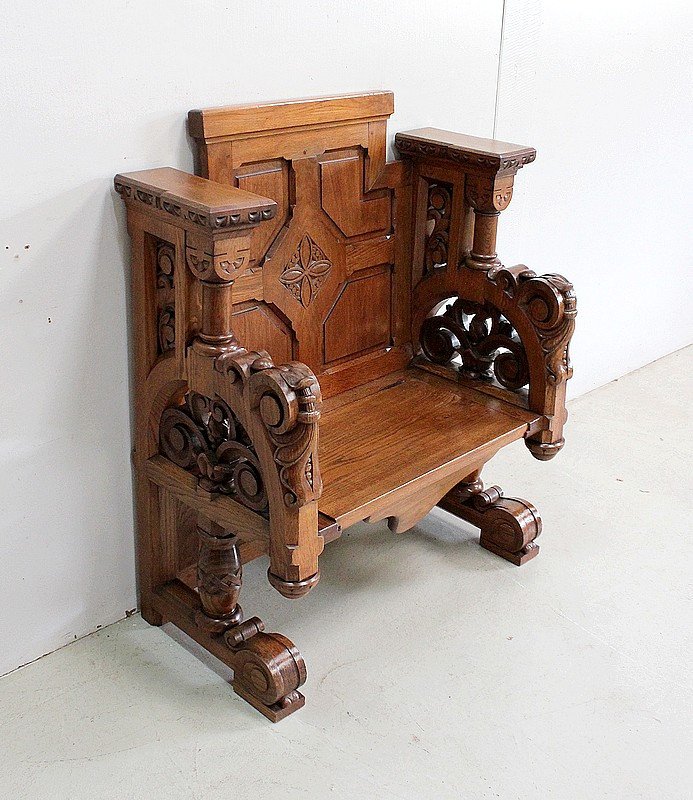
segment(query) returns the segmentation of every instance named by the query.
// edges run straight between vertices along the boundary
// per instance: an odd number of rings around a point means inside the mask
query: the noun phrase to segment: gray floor
[[[568,800],[693,798],[691,530],[691,384],[693,348],[688,348],[573,402],[566,450],[548,465],[533,461],[521,443],[500,455],[485,476],[539,506],[545,522],[540,557],[518,569],[476,546],[473,530],[437,511],[411,532],[397,537],[384,526],[358,525],[324,552],[320,588],[291,605],[267,586],[260,563],[247,567],[243,606],[295,641],[308,661],[307,707],[274,726],[230,692],[221,670],[206,667],[173,630],[149,628],[138,616],[113,625],[0,680],[0,794],[2,798],[139,799],[312,797],[317,798],[554,798]]]

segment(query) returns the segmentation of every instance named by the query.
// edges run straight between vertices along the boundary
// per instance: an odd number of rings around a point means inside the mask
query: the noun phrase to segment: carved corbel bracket
[[[275,366],[267,353],[241,350],[219,356],[215,362],[215,369],[231,378],[232,382],[241,381],[244,385],[248,408],[262,423],[272,447],[273,460],[283,489],[282,498],[286,507],[300,507],[318,499],[321,493],[322,485],[317,463],[317,434],[320,415],[321,395],[317,378],[306,365],[298,362]]]

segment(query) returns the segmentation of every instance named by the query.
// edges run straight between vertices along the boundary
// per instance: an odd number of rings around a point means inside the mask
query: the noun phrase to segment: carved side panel
[[[447,267],[450,238],[450,225],[452,210],[453,187],[449,184],[441,181],[428,183],[426,226],[426,237],[424,251],[424,275],[429,275],[435,270]]]
[[[391,269],[389,265],[381,266],[357,272],[346,283],[324,322],[324,359],[326,363],[366,353],[379,346],[387,346],[391,339],[391,319],[390,308],[391,286]]]
[[[175,251],[174,245],[157,238],[154,242],[156,297],[157,355],[165,355],[175,348],[175,287],[174,283]]]
[[[545,415],[545,427],[526,442],[536,458],[543,460],[553,457],[563,445],[562,430],[566,418],[565,403],[565,384],[572,374],[569,355],[569,344],[573,333],[577,311],[575,294],[571,283],[558,273],[538,276],[522,264],[511,268],[499,267],[486,270],[465,267],[459,271],[460,290],[440,313],[435,313],[424,320],[420,330],[420,344],[425,358],[435,363],[458,369],[464,377],[482,381],[480,388],[484,391],[483,383],[497,382],[491,393],[507,390],[506,399]],[[441,303],[437,302],[432,311],[439,312]]]

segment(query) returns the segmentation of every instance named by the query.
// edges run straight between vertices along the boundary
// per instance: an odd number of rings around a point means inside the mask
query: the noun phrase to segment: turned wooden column
[[[500,176],[493,174],[469,174],[466,179],[465,196],[474,213],[473,242],[472,248],[465,260],[465,266],[474,269],[487,270],[500,264],[496,251],[496,241],[498,220],[501,211],[507,208],[512,198],[514,174]]]
[[[201,355],[213,358],[239,346],[232,329],[233,297],[233,283],[248,267],[250,238],[246,231],[230,235],[215,236],[211,233],[188,232],[186,236],[186,262],[192,272],[200,281],[202,310],[199,331],[193,345],[194,350]]]
[[[198,615],[197,623],[204,629],[218,633],[229,627],[237,625],[242,621],[242,611],[238,601],[242,583],[242,570],[237,537],[200,514],[198,518],[197,529],[199,540],[199,551],[197,575],[197,588],[203,612]]]

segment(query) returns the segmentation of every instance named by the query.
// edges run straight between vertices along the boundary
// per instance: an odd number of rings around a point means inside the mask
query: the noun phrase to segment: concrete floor
[[[693,348],[688,348],[573,402],[566,449],[548,465],[533,461],[520,442],[500,455],[485,476],[538,505],[545,522],[539,557],[519,569],[477,547],[473,530],[438,510],[407,534],[395,536],[383,525],[359,525],[325,550],[320,588],[292,605],[267,586],[260,562],[247,567],[243,607],[295,641],[308,662],[307,707],[274,726],[232,693],[220,668],[199,663],[188,640],[174,630],[150,628],[137,616],[102,630],[0,680],[0,797],[5,798],[172,800],[195,798],[425,798],[517,798],[578,800],[693,797],[691,530],[691,384]]]

